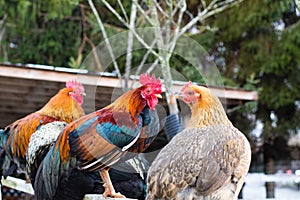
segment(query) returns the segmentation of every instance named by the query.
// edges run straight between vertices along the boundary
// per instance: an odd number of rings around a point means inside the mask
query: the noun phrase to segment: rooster
[[[3,174],[5,178],[8,174],[9,176],[16,168],[19,173],[26,173],[26,153],[29,143],[31,135],[42,126],[52,122],[58,121],[62,121],[69,123],[80,117],[84,115],[84,112],[81,106],[83,103],[84,88],[83,85],[75,81],[68,81],[65,88],[61,89],[57,94],[50,99],[46,105],[39,110],[24,117],[18,120],[7,126],[2,130],[0,130],[0,178]]]
[[[141,86],[126,92],[111,104],[90,114],[86,115],[67,125],[65,129],[60,134],[57,140],[44,159],[37,172],[35,183],[35,192],[37,199],[82,199],[84,195],[99,188],[99,170],[101,179],[104,183],[104,197],[124,197],[121,193],[117,193],[112,184],[109,174],[110,167],[117,163],[123,162],[127,159],[126,155],[133,155],[144,151],[154,139],[159,129],[159,122],[157,113],[155,109],[162,92],[162,85],[160,79],[156,79],[154,75],[152,77],[147,74],[142,74],[140,77]]]
[[[130,198],[144,200],[146,192],[146,173],[149,168],[149,162],[141,155],[139,154],[135,157],[115,165],[109,172],[111,179],[116,191],[120,192]],[[56,140],[61,131],[66,127],[67,123],[58,121],[54,122],[48,123],[32,134],[26,154],[27,166],[27,172],[33,184],[35,181],[37,170],[41,162],[49,150]],[[72,196],[81,196],[81,194],[86,194],[103,193],[104,189],[101,183],[102,181],[99,173],[95,173],[91,176],[85,176],[85,174],[75,172],[66,184],[67,186],[55,197],[62,199],[74,199]],[[79,183],[87,187],[81,187],[78,194],[78,187],[75,186]],[[71,197],[69,197],[71,193]]]
[[[191,109],[191,118],[186,128],[175,136],[172,139],[159,153],[150,167],[147,180],[147,195],[146,200],[185,200],[189,199],[206,200],[231,200],[236,199],[243,184],[249,168],[251,157],[251,152],[249,143],[245,136],[239,130],[235,128],[227,117],[222,105],[217,97],[211,93],[209,89],[201,86],[192,85],[190,81],[182,89],[178,97],[188,104]]]
[[[48,152],[51,146],[53,146],[53,145],[61,131],[66,127],[67,123],[63,121],[55,121],[44,125],[32,134],[29,143],[26,153],[26,170],[27,174],[30,179],[33,186],[34,186],[35,179],[37,171],[42,161]]]

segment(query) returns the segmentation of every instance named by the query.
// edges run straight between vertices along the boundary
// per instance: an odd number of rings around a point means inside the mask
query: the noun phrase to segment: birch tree
[[[165,91],[170,113],[174,114],[178,112],[178,108],[176,102],[172,101],[172,93],[171,89],[172,83],[172,75],[170,65],[170,60],[178,43],[179,38],[195,29],[198,34],[200,31],[197,27],[204,20],[231,7],[239,4],[245,0],[201,0],[198,6],[198,13],[194,16],[187,8],[187,2],[184,0],[179,0],[173,1],[169,0],[163,1],[149,0],[146,2],[136,0],[132,0],[131,7],[130,16],[127,16],[121,0],[117,0],[121,13],[116,10],[107,0],[100,0],[104,5],[128,30],[126,58],[126,64],[124,78],[125,82],[122,86],[126,89],[129,87],[128,82],[131,68],[132,50],[132,45],[136,40],[147,50],[137,70],[137,74],[141,67],[149,55],[154,55],[156,59],[148,69],[148,73],[157,66],[161,66],[162,75],[164,81]],[[150,42],[145,40],[145,39],[137,30],[136,22],[138,18],[143,18],[147,23],[149,27],[156,27],[153,40]],[[99,25],[105,41],[108,46],[110,56],[114,59],[113,51],[108,39],[100,16],[95,9],[94,1],[88,0],[90,7],[91,7]],[[120,78],[120,71],[116,63],[113,64]],[[188,16],[190,20],[186,21],[183,20],[184,16]]]

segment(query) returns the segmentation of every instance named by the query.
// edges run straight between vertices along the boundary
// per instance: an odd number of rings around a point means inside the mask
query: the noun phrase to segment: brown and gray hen
[[[248,173],[251,157],[251,151],[249,142],[243,134],[236,128],[232,124],[228,118],[218,98],[210,92],[208,88],[187,83],[181,91],[179,98],[189,105],[192,111],[191,118],[187,127],[181,132],[176,135],[161,151],[155,159],[149,170],[147,184],[147,196],[146,200],[152,200],[156,199],[165,200],[229,200],[236,199]]]

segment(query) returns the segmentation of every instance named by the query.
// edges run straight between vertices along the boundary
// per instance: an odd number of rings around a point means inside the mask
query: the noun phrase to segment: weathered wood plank
[[[73,79],[76,79],[85,86],[87,95],[83,107],[86,113],[90,113],[111,103],[115,98],[117,93],[122,93],[120,89],[120,82],[117,77],[113,77],[112,74],[106,73],[104,76],[97,73],[92,74],[86,71],[51,67],[51,66],[35,66],[30,65],[26,66],[18,65],[6,65],[0,64],[0,89],[1,93],[0,102],[0,113],[11,113],[16,118],[12,120],[5,117],[1,117],[0,123],[0,127],[3,127],[16,120],[19,119],[18,116],[24,116],[39,109],[60,89],[64,87],[66,81]],[[235,106],[240,105],[246,101],[251,100],[249,101],[257,100],[257,91],[246,91],[233,88],[211,87],[209,88],[219,97],[223,99],[226,97],[226,108],[232,108]],[[185,82],[175,81],[174,80],[172,88],[173,92],[180,91]],[[167,106],[165,98],[159,102],[159,103],[167,109]],[[139,81],[135,81],[136,85],[137,86]]]
[[[30,183],[26,183],[26,181],[21,179],[9,176],[5,179],[1,178],[3,179],[1,181],[3,186],[9,187],[26,193],[34,195],[34,191],[31,184]]]
[[[4,186],[18,190],[29,194],[34,195],[34,191],[31,184],[30,183],[26,183],[26,181],[21,179],[9,176],[5,179],[1,178],[3,179],[1,181],[3,186]],[[136,199],[124,198],[105,198],[101,195],[95,194],[86,194],[83,200],[134,200]],[[0,200],[1,198],[1,192],[0,194]]]

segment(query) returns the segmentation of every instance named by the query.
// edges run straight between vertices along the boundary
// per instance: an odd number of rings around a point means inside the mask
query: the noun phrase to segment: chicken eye
[[[193,95],[195,93],[192,91],[188,91],[188,95]]]

